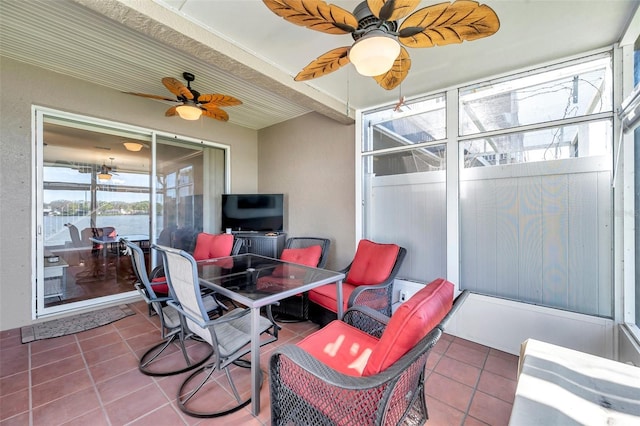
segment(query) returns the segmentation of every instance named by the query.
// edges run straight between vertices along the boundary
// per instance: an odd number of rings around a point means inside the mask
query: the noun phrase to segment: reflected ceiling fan
[[[475,40],[489,36],[498,31],[500,24],[496,13],[489,7],[470,0],[461,0],[441,3],[425,7],[413,12],[422,0],[367,0],[359,4],[352,13],[338,6],[319,0],[263,0],[266,6],[277,15],[294,24],[328,34],[351,34],[355,42],[352,46],[336,48],[322,55],[307,65],[295,77],[296,81],[310,80],[330,73],[352,62],[360,74],[373,77],[382,88],[390,90],[399,85],[407,76],[411,66],[411,60],[405,47],[430,47]]]
[[[241,101],[231,96],[220,94],[201,94],[197,91],[191,88],[190,83],[195,80],[195,75],[184,71],[183,77],[187,82],[187,87],[177,79],[170,77],[164,77],[161,81],[166,88],[178,98],[173,99],[162,96],[148,94],[129,92],[124,92],[133,95],[174,103],[175,105],[170,108],[166,111],[165,116],[173,116],[177,115],[186,120],[195,120],[199,119],[201,115],[222,121],[228,121],[229,118],[228,113],[220,107],[234,106],[242,104]]]
[[[110,157],[111,162],[111,166],[107,166],[104,162],[103,164],[100,168],[98,172],[97,176],[99,180],[111,180],[113,174],[114,175],[118,175],[112,171],[116,168],[114,168],[113,163],[114,157]]]

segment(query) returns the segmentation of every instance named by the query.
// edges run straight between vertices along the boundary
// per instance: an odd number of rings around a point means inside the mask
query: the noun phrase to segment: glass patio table
[[[260,408],[260,364],[259,359],[260,337],[258,330],[260,309],[265,306],[325,284],[337,283],[338,318],[342,317],[342,281],[346,275],[342,273],[300,265],[254,254],[243,254],[198,262],[198,274],[201,286],[211,289],[251,309],[251,380],[252,415],[258,415]]]

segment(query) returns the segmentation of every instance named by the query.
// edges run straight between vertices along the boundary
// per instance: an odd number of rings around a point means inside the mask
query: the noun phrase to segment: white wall
[[[259,191],[285,193],[285,230],[289,236],[316,236],[332,239],[327,269],[343,269],[352,260],[355,249],[355,153],[354,149],[355,125],[343,125],[316,113],[312,113],[259,131]]]
[[[138,126],[221,143],[231,146],[231,174],[232,192],[253,192],[257,190],[258,163],[258,132],[230,124],[206,119],[195,122],[165,117],[166,104],[125,94],[11,60],[3,57],[0,62],[0,282],[0,331],[31,324],[32,254],[35,249],[35,239],[32,218],[35,207],[32,203],[32,164],[33,148],[31,106],[37,105]]]

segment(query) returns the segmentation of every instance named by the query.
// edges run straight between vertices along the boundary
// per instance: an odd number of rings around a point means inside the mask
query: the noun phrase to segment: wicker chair
[[[309,266],[323,268],[326,264],[328,256],[330,244],[330,240],[325,238],[311,237],[293,237],[287,239],[282,253],[279,259],[305,264],[305,262],[296,262],[296,251],[308,249],[315,246],[319,246],[321,250],[319,259],[312,264],[307,264]],[[277,321],[282,322],[289,322],[306,321],[309,317],[309,305],[308,292],[281,300],[278,305],[272,305],[272,311]]]
[[[364,239],[359,242],[354,258],[349,266],[340,272],[346,273],[346,277],[342,284],[343,294],[343,310],[356,305],[367,306],[387,316],[391,316],[391,305],[393,282],[401,267],[406,255],[406,249],[395,244],[382,244]],[[337,293],[336,284],[328,284],[309,291],[309,319],[323,326],[337,318]]]
[[[213,361],[204,365],[187,377],[180,386],[177,400],[179,408],[188,415],[201,418],[222,416],[235,411],[249,404],[251,399],[249,390],[239,392],[232,378],[231,364],[241,367],[251,366],[246,360],[240,359],[250,352],[251,332],[251,323],[250,308],[237,308],[216,319],[209,319],[203,303],[195,259],[185,251],[153,245],[163,256],[170,290],[175,300],[168,301],[169,305],[181,312],[189,329],[211,345],[214,349]],[[271,319],[261,317],[258,329],[261,335],[266,335],[261,339],[260,346],[277,340],[279,326]],[[222,376],[213,376],[216,370],[225,374],[233,396],[230,401],[222,401],[221,396],[227,392],[213,393],[218,397],[212,397],[210,390],[215,387],[221,387]]]
[[[367,307],[355,306],[346,311],[343,321],[335,321],[304,339],[296,345],[285,345],[275,351],[270,360],[271,425],[373,425],[424,424],[428,417],[424,387],[424,371],[429,352],[438,341],[449,319],[467,296],[466,290],[452,304],[453,284],[440,279],[431,283],[402,305],[391,319]]]
[[[179,312],[165,303],[171,298],[156,293],[155,287],[164,285],[161,283],[151,283],[147,275],[143,250],[136,244],[120,238],[120,243],[126,247],[126,251],[130,256],[133,269],[137,280],[135,287],[148,305],[159,317],[161,328],[161,342],[148,349],[141,357],[139,361],[139,370],[146,375],[155,376],[165,376],[182,373],[198,367],[204,363],[213,353],[213,349],[199,338],[193,339],[197,342],[189,347],[188,351],[184,340],[195,336],[184,332]],[[206,301],[207,311],[220,311],[215,300],[210,298]],[[175,344],[179,346],[182,356],[182,360],[171,360],[177,356]]]

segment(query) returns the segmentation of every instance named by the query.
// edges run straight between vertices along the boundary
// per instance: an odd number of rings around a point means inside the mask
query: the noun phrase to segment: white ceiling
[[[350,35],[329,35],[296,26],[276,16],[259,0],[0,0],[0,55],[118,90],[170,96],[159,80],[166,75],[181,79],[183,71],[193,72],[197,78],[192,87],[203,93],[224,93],[241,99],[244,105],[227,108],[231,123],[257,130],[315,110],[342,123],[353,122],[354,110],[395,102],[401,94],[408,98],[471,81],[613,45],[620,39],[638,7],[639,0],[554,0],[484,0],[496,11],[501,23],[500,30],[491,37],[461,44],[423,49],[408,49],[412,60],[411,72],[399,88],[389,91],[380,88],[372,78],[359,76],[351,64],[323,77],[305,82],[294,82],[293,77],[313,59],[333,48],[353,44]],[[360,1],[337,1],[330,2],[352,11]],[[422,1],[420,7],[435,5],[436,1]]]

